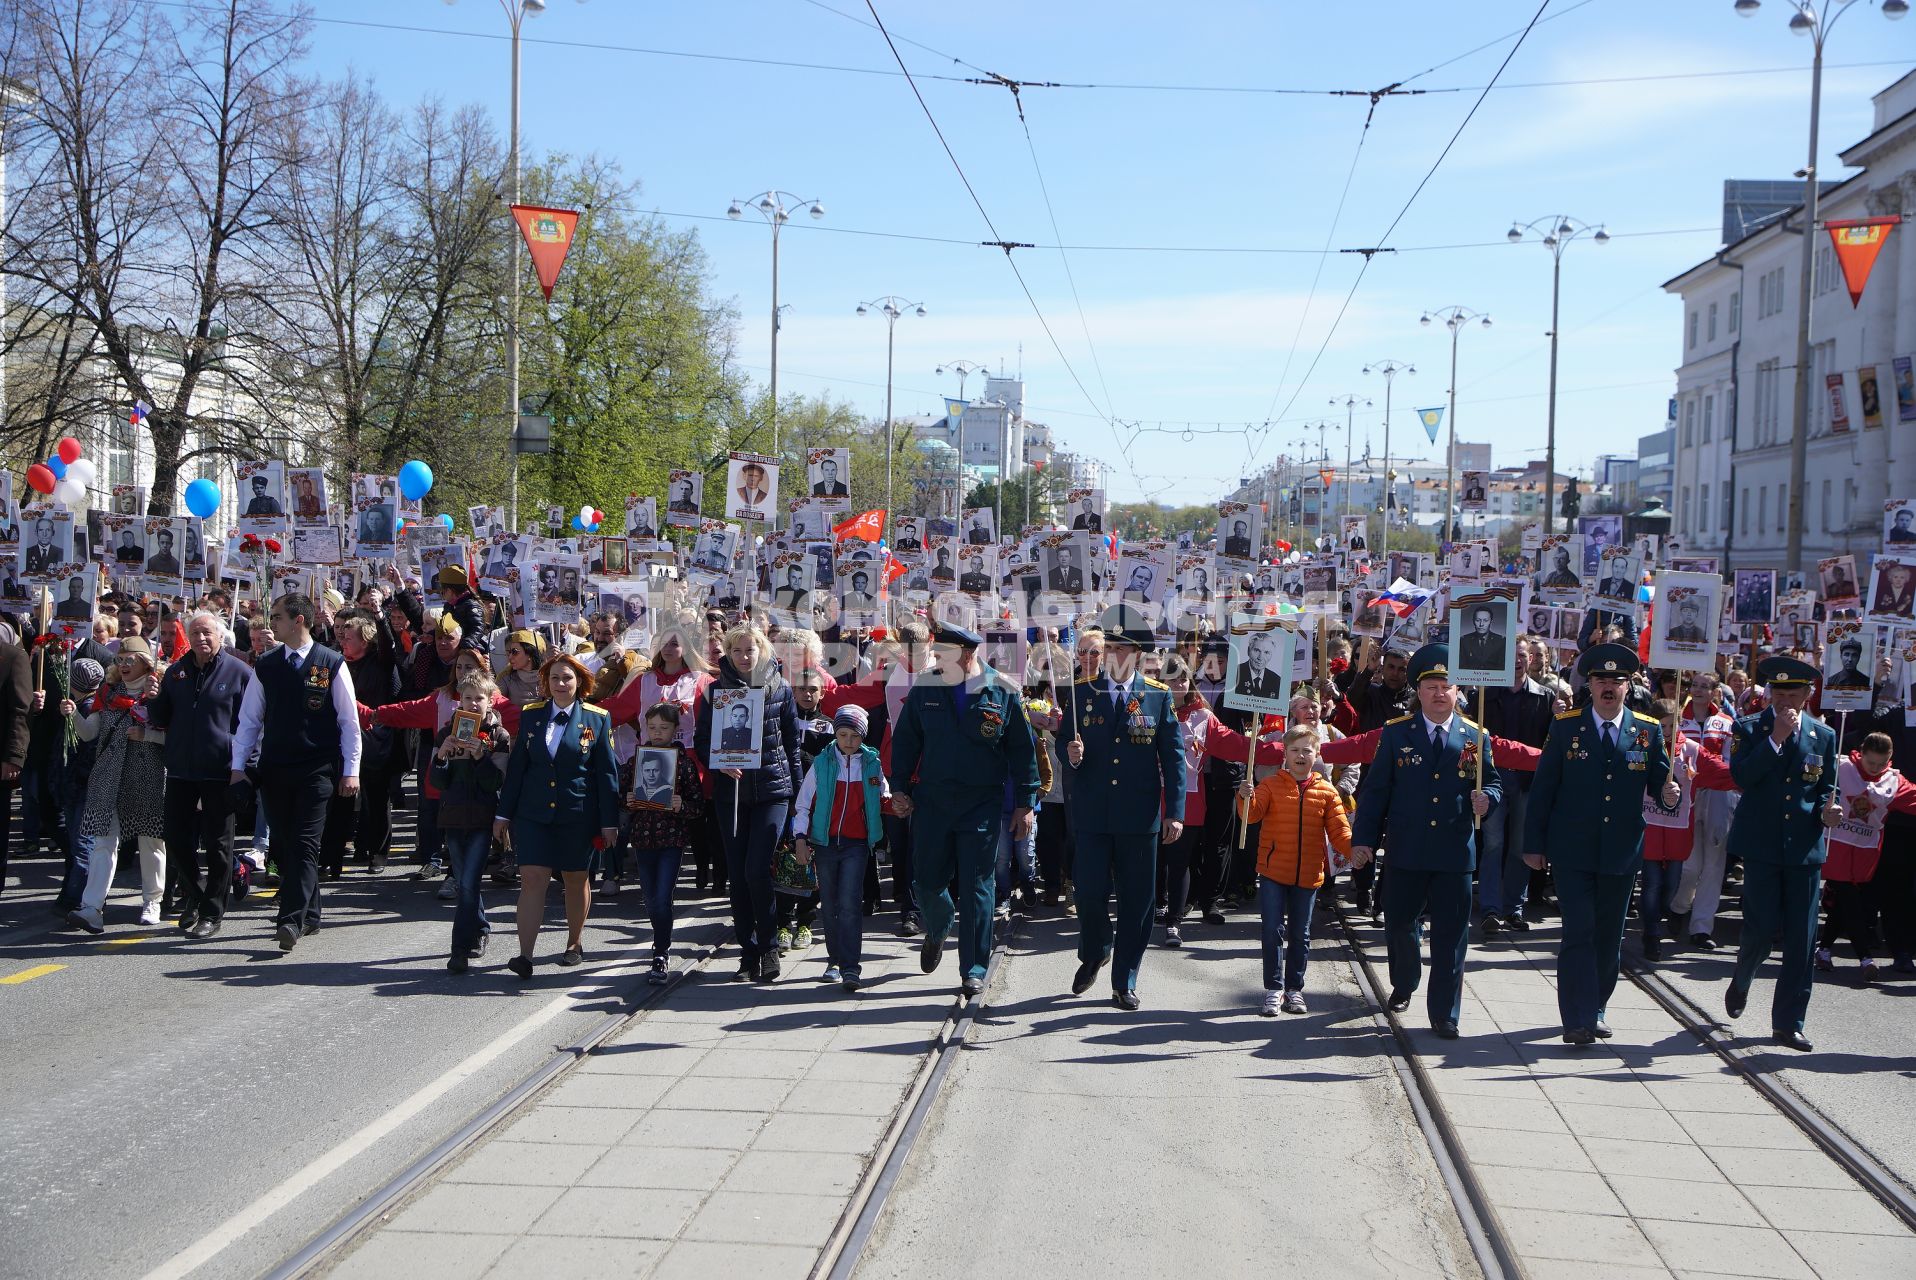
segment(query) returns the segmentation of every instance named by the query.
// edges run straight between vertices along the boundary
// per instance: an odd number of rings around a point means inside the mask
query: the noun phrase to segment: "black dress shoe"
[[[1134,990],[1122,990],[1113,992],[1113,1002],[1116,1008],[1128,1011],[1137,1011],[1140,1007],[1140,999]]]
[[[467,972],[469,968],[469,961],[466,955],[462,953],[457,953],[448,958],[446,965],[447,971],[456,974],[462,974]]]
[[[915,912],[902,917],[896,931],[896,936],[900,938],[908,938],[915,937],[924,932],[922,920]]]
[[[735,983],[753,982],[757,974],[757,966],[755,962],[750,960],[743,960],[730,980]]]
[[[1203,914],[1203,922],[1208,926],[1223,926],[1226,922],[1226,917],[1214,907],[1206,908]]]
[[[1800,1031],[1787,1031],[1777,1030],[1772,1032],[1772,1042],[1780,1046],[1803,1052],[1813,1051],[1813,1043]]]
[[[1659,962],[1662,958],[1662,947],[1660,939],[1653,937],[1646,937],[1643,941],[1642,951],[1645,960],[1652,962]]]
[[[966,976],[961,983],[961,994],[966,997],[975,997],[981,994],[984,989],[984,981],[978,977]]]
[[[1072,995],[1082,995],[1090,988],[1105,963],[1104,958],[1096,961],[1081,962],[1075,971],[1071,986]]]
[[[1564,1031],[1562,1037],[1564,1043],[1577,1047],[1583,1047],[1594,1043],[1597,1037],[1596,1032],[1590,1028],[1572,1028]]]
[[[1689,941],[1690,946],[1694,949],[1709,952],[1718,951],[1718,945],[1709,934],[1700,932],[1691,934]]]
[[[929,974],[938,969],[945,943],[943,936],[935,937],[927,935],[920,946],[920,962],[922,972]]]
[[[517,955],[510,958],[507,963],[508,969],[522,980],[528,980],[532,977],[533,967],[530,959],[522,955]]]
[[[580,965],[583,960],[583,952],[581,947],[574,945],[566,948],[557,962],[560,966],[573,967]]]
[[[302,937],[315,935],[321,927],[316,923],[307,923],[302,927],[301,932]]]
[[[1519,916],[1512,915],[1502,917],[1500,922],[1503,929],[1520,933],[1527,933],[1531,928],[1531,923]]]
[[[1485,938],[1493,936],[1501,930],[1502,922],[1495,913],[1485,915],[1482,921],[1482,933]]]
[[[197,921],[189,936],[196,939],[204,939],[212,937],[218,934],[221,928],[221,918],[216,916],[206,916]]]
[[[1747,1003],[1748,994],[1747,990],[1740,991],[1733,987],[1726,988],[1725,999],[1725,1011],[1731,1019],[1738,1019],[1743,1013]]]
[[[290,952],[297,944],[301,935],[299,929],[291,923],[282,923],[276,928],[275,937],[279,948],[282,953]]]
[[[1448,1020],[1440,1020],[1434,1024],[1434,1032],[1440,1038],[1448,1040],[1458,1039],[1460,1034],[1459,1028],[1456,1022]]]
[[[200,910],[197,904],[189,904],[181,911],[178,922],[180,932],[190,935],[200,919]]]
[[[1614,1033],[1611,1027],[1602,1019],[1598,1019],[1591,1029],[1596,1039],[1607,1040],[1613,1038]]]
[[[1390,995],[1388,1001],[1388,1009],[1394,1013],[1401,1013],[1408,1009],[1414,996],[1414,992],[1393,991]]]
[[[781,971],[777,949],[774,947],[769,949],[760,957],[757,972],[757,980],[762,983],[773,983],[779,978]]]

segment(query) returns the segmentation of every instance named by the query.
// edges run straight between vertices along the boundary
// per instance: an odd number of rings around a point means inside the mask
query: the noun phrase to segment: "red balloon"
[[[82,455],[82,446],[77,440],[71,437],[63,437],[57,443],[57,455],[63,463],[70,465],[78,460]]]
[[[40,462],[27,467],[26,478],[29,486],[38,493],[50,494],[55,486],[56,481],[50,469]]]
[[[593,510],[592,522],[596,525],[602,523],[604,519],[603,513],[596,509]]]

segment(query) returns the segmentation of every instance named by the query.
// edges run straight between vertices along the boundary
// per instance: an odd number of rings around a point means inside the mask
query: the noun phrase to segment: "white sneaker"
[[[1260,1011],[1260,1016],[1267,1017],[1276,1017],[1280,1011],[1282,996],[1281,992],[1269,991],[1265,993]]]
[[[1301,991],[1291,991],[1284,995],[1281,1007],[1283,1012],[1287,1014],[1307,1014],[1307,1007]]]
[[[161,919],[161,904],[159,900],[149,900],[143,903],[138,919],[138,923],[143,926],[158,925]]]

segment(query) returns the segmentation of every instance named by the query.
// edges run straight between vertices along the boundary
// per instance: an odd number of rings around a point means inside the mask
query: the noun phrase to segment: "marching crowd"
[[[1757,967],[1781,943],[1772,1035],[1800,1050],[1814,973],[1853,956],[1857,981],[1916,972],[1916,788],[1894,766],[1916,751],[1899,699],[1831,725],[1816,715],[1817,668],[1785,652],[1679,676],[1643,670],[1627,627],[1593,613],[1573,662],[1548,637],[1520,636],[1515,681],[1479,692],[1457,688],[1444,642],[1388,647],[1327,619],[1314,677],[1297,682],[1287,716],[1259,715],[1225,705],[1226,637],[1205,627],[1168,637],[1122,602],[1067,628],[1032,628],[1022,672],[993,669],[977,632],[900,610],[890,627],[791,630],[754,602],[720,610],[667,581],[643,648],[627,648],[620,615],[514,630],[456,564],[429,583],[369,583],[354,600],[289,592],[263,608],[216,588],[181,609],[135,596],[103,594],[88,638],[0,632],[0,782],[18,792],[20,855],[63,860],[54,910],[75,928],[101,934],[122,854],[139,868],[141,925],[170,921],[190,940],[219,935],[233,904],[276,877],[272,938],[283,953],[322,928],[323,883],[394,860],[393,807],[416,812],[411,877],[453,904],[447,969],[463,973],[489,949],[489,891],[517,890],[516,937],[505,967],[529,980],[552,881],[560,887],[566,933],[556,964],[579,965],[592,903],[632,890],[650,928],[655,982],[668,978],[677,901],[707,894],[730,898],[740,981],[776,981],[784,955],[823,941],[827,981],[855,993],[869,926],[916,939],[928,973],[954,938],[960,988],[981,991],[996,922],[1013,913],[1076,917],[1080,995],[1107,973],[1114,1004],[1136,1010],[1146,951],[1250,911],[1261,922],[1263,1014],[1302,1013],[1312,917],[1325,888],[1385,925],[1394,1010],[1423,990],[1436,1033],[1457,1036],[1467,947],[1560,915],[1559,995],[1566,1042],[1601,1039],[1627,921],[1636,920],[1646,963],[1680,947],[1713,952],[1725,896],[1740,895],[1742,930],[1725,1006],[1739,1016]],[[710,767],[737,736],[759,743],[755,765]]]

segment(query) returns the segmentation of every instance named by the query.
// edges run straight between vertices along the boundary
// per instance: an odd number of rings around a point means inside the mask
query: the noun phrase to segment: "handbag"
[[[773,886],[775,891],[798,897],[810,897],[816,894],[818,886],[816,868],[811,862],[800,863],[795,856],[793,842],[788,839],[780,843],[773,859]]]

